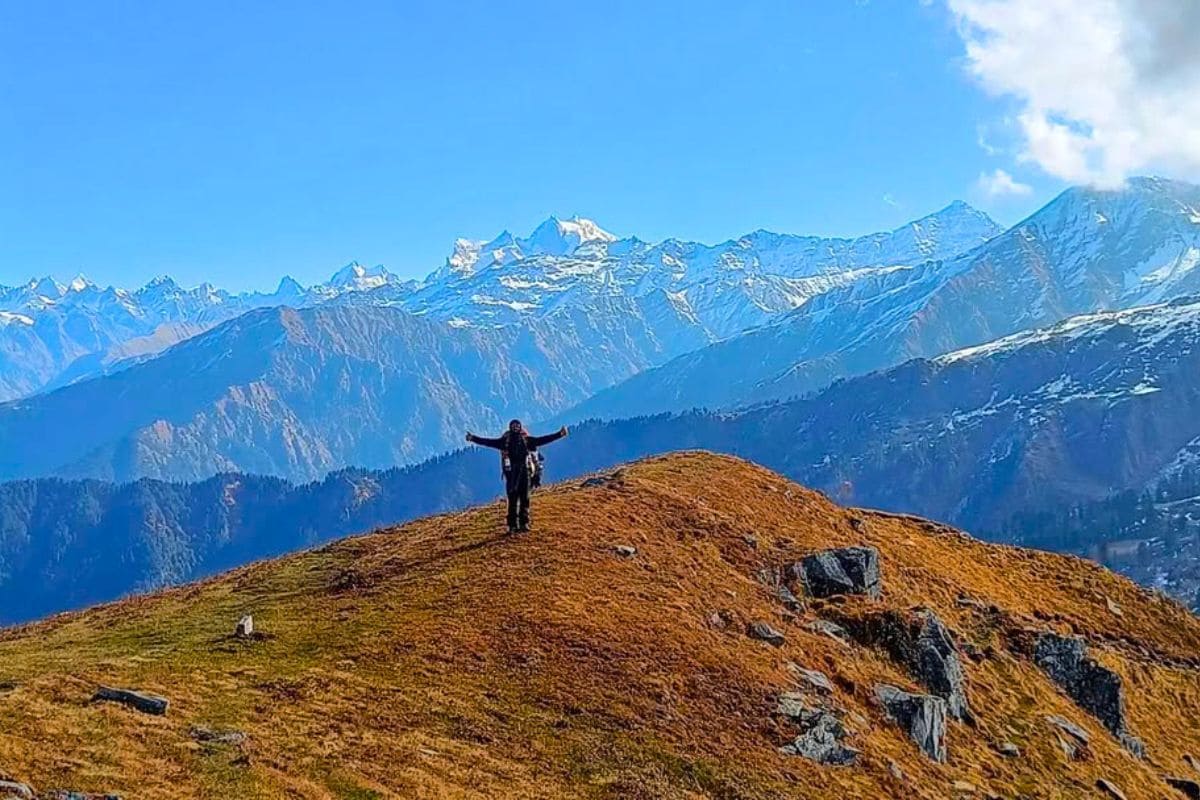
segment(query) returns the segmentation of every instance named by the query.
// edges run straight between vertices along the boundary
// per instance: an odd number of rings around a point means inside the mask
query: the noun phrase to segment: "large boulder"
[[[938,762],[946,762],[945,730],[947,709],[945,700],[931,695],[908,693],[892,685],[882,684],[875,687],[875,693],[889,717],[906,730],[909,736],[927,756]]]
[[[800,582],[809,596],[821,598],[837,595],[855,594],[878,598],[881,592],[879,557],[878,550],[870,547],[847,547],[820,551],[805,557],[801,561],[791,565],[788,570],[789,577]]]
[[[1089,655],[1085,641],[1078,637],[1066,637],[1050,632],[1039,635],[1034,648],[1034,660],[1081,708],[1094,716],[1135,755],[1144,757],[1144,745],[1128,729],[1121,676],[1099,663]]]

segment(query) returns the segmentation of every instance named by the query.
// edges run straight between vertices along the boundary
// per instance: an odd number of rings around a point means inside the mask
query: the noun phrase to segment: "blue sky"
[[[456,237],[488,238],[505,228],[525,234],[549,214],[589,216],[614,233],[718,241],[756,228],[844,236],[889,228],[963,198],[1010,222],[1039,206],[1064,185],[1004,150],[1005,100],[991,98],[967,72],[961,35],[945,6],[913,0],[813,2],[405,3],[253,3],[212,1],[204,3],[60,2],[5,4],[0,20],[0,284],[48,273],[67,278],[80,271],[102,284],[133,285],[165,272],[190,285],[205,279],[235,289],[272,287],[284,273],[312,283],[354,259],[418,277],[439,266]],[[976,183],[1000,167],[1030,188],[1025,194],[989,196]]]

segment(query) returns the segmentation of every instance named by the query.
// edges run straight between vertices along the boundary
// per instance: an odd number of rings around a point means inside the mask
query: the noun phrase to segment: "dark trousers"
[[[507,513],[507,524],[509,528],[515,528],[519,526],[528,526],[530,521],[529,510],[530,501],[529,496],[529,482],[527,477],[523,479],[510,481],[506,487],[508,504]]]

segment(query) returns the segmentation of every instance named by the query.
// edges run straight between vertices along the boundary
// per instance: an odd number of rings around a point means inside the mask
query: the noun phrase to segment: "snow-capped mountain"
[[[33,394],[78,379],[102,373],[122,358],[151,355],[213,325],[257,307],[293,303],[307,295],[292,281],[284,280],[275,294],[251,293],[234,295],[207,284],[184,290],[169,277],[158,277],[139,289],[102,288],[81,276],[64,285],[47,276],[16,287],[0,287],[0,400],[8,400]]]
[[[944,257],[979,244],[1000,230],[987,216],[960,203],[892,232],[845,240],[757,232],[714,246],[671,240],[654,245],[632,238],[620,239],[586,218],[548,219],[525,238],[505,232],[487,242],[459,240],[445,264],[422,281],[404,280],[382,266],[368,267],[353,261],[323,283],[307,287],[284,277],[275,292],[233,294],[205,284],[186,290],[165,276],[139,289],[100,288],[81,276],[65,285],[47,277],[18,287],[0,287],[0,401],[18,398],[112,371],[252,309],[280,305],[302,307],[329,302],[393,306],[461,327],[506,325],[563,312],[593,312],[607,308],[632,316],[649,339],[635,348],[657,356],[653,364],[764,322],[824,292],[933,257]]]
[[[936,258],[947,258],[969,250],[1001,232],[999,226],[982,213],[958,201],[945,209],[892,231],[849,240],[757,231],[713,246],[673,239],[651,244],[635,237],[618,238],[588,219],[546,220],[526,239],[504,232],[488,242],[458,241],[446,264],[417,288],[391,300],[409,310],[465,325],[508,324],[527,317],[544,316],[564,307],[588,307],[601,297],[631,297],[650,318],[665,317],[682,322],[710,342],[758,326],[824,292]],[[369,293],[357,296],[356,301],[377,302],[380,298]]]
[[[1144,177],[1115,192],[1078,188],[1068,190],[1026,220],[970,252],[907,269],[878,273],[822,294],[768,325],[685,355],[600,394],[573,412],[570,416],[615,418],[695,406],[717,408],[795,396],[821,388],[838,378],[884,368],[915,357],[929,357],[1033,327],[1048,325],[1074,314],[1132,306],[1200,291],[1200,214],[1200,186]]]

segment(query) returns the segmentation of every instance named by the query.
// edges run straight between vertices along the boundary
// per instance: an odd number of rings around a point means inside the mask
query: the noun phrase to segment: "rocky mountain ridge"
[[[839,378],[880,370],[914,358],[928,358],[1028,329],[1052,324],[1073,315],[1154,303],[1200,292],[1200,186],[1152,178],[1140,178],[1120,190],[1069,189],[1034,215],[975,249],[946,260],[875,275],[825,293],[763,327],[686,354],[605,391],[564,415],[563,419],[618,418],[693,407],[724,408],[792,397],[823,388]]]
[[[611,305],[637,317],[649,336],[666,347],[664,359],[760,323],[828,289],[854,282],[883,269],[912,264],[968,249],[1000,231],[996,224],[980,212],[959,203],[894,231],[848,240],[758,232],[714,246],[671,240],[655,245],[633,238],[619,239],[588,220],[550,218],[524,239],[505,232],[488,243],[459,240],[445,265],[421,281],[401,279],[381,265],[370,267],[352,261],[324,283],[306,287],[286,276],[273,292],[230,293],[206,283],[186,290],[164,275],[139,289],[101,288],[81,276],[64,285],[47,276],[17,287],[0,287],[0,400],[16,399],[112,371],[252,309],[284,305],[299,308],[332,302],[392,306],[459,326],[490,326],[518,323],[563,312],[602,311]]]

